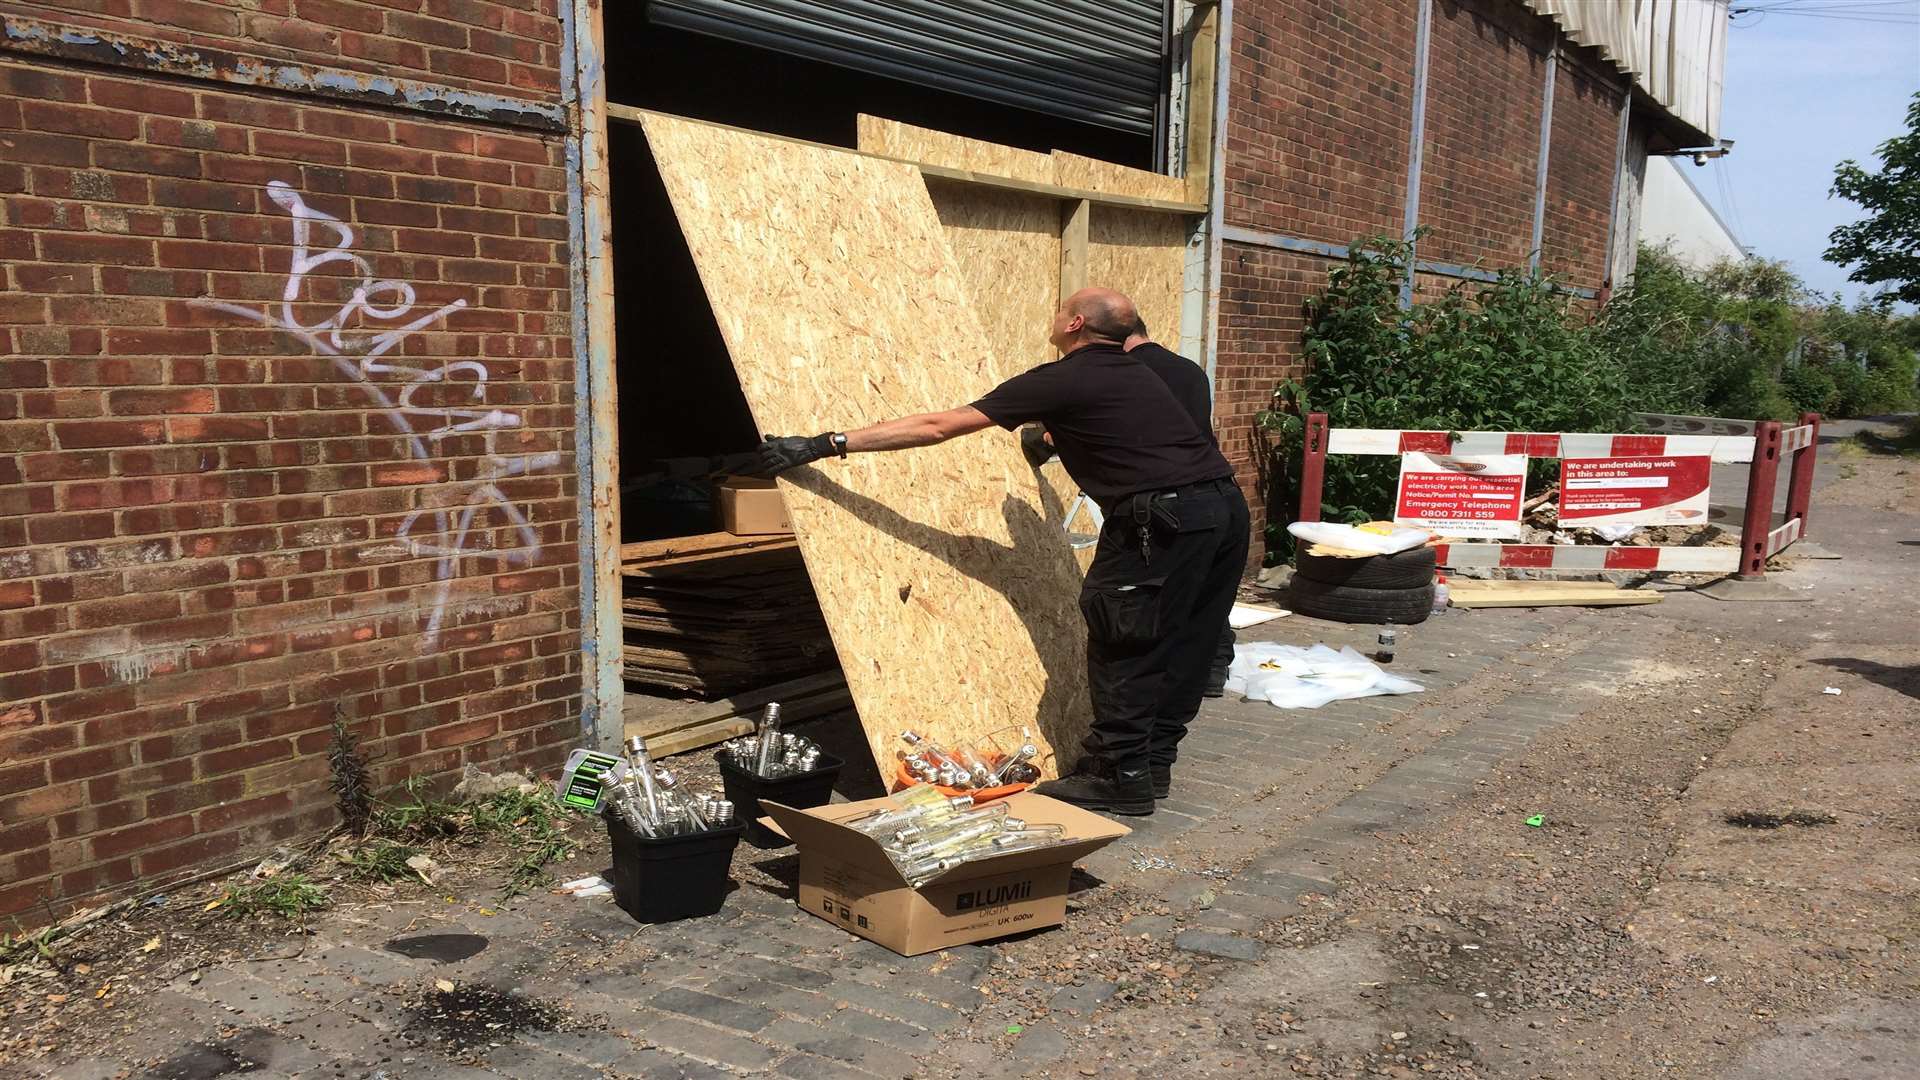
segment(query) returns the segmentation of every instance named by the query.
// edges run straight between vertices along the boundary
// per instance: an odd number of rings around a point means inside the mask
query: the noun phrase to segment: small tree
[[[1848,279],[1861,284],[1887,286],[1891,298],[1920,305],[1920,93],[1916,93],[1906,113],[1908,131],[1881,144],[1877,152],[1882,166],[1877,172],[1869,172],[1850,159],[1837,167],[1832,194],[1853,201],[1869,212],[1867,219],[1834,229],[1824,258],[1841,266],[1855,265]]]

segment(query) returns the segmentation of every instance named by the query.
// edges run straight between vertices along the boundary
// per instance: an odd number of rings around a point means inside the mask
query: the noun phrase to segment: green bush
[[[1330,275],[1327,290],[1308,304],[1304,379],[1281,382],[1259,424],[1269,437],[1270,561],[1292,551],[1283,527],[1296,516],[1303,415],[1321,410],[1335,427],[1450,430],[1627,431],[1629,411],[1790,420],[1805,410],[1836,418],[1905,410],[1914,406],[1920,318],[1894,315],[1886,306],[1866,301],[1849,310],[1812,293],[1783,263],[1752,259],[1693,271],[1659,248],[1642,248],[1633,280],[1592,319],[1549,279],[1525,270],[1503,270],[1492,283],[1461,284],[1437,299],[1402,308],[1398,300],[1413,247],[1394,239],[1358,241]],[[1394,457],[1329,457],[1323,492],[1323,517],[1356,523],[1388,514],[1399,465]]]
[[[1272,434],[1279,475],[1270,503],[1278,519],[1269,534],[1272,547],[1291,550],[1281,525],[1293,518],[1299,490],[1297,471],[1303,415],[1323,411],[1334,426],[1436,430],[1621,430],[1629,399],[1623,373],[1588,326],[1575,317],[1571,296],[1537,273],[1506,270],[1492,283],[1459,286],[1439,299],[1402,308],[1398,299],[1411,249],[1399,241],[1378,238],[1355,245],[1348,260],[1330,273],[1328,290],[1310,304],[1305,346],[1309,374],[1302,383],[1284,382],[1276,392],[1276,407],[1261,414],[1261,425]],[[1360,522],[1389,514],[1399,462],[1392,457],[1344,456],[1329,458],[1323,492],[1323,514],[1326,520]]]
[[[1789,366],[1782,374],[1780,383],[1782,394],[1795,411],[1814,411],[1829,415],[1838,396],[1838,387],[1833,374],[1824,364],[1802,363]]]

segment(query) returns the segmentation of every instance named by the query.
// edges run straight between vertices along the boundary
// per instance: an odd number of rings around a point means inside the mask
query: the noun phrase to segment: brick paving
[[[545,896],[523,898],[484,916],[468,906],[387,905],[325,920],[297,957],[221,967],[139,1003],[160,1030],[181,1033],[174,1074],[215,1076],[188,1066],[229,1056],[260,1064],[248,1076],[385,1077],[394,1080],[706,1076],[741,1073],[801,1078],[901,1076],[926,1054],[979,1055],[986,1047],[940,1042],[985,1000],[977,986],[999,951],[987,944],[905,959],[795,910],[787,893],[753,876],[709,919],[641,928],[612,906]],[[1129,819],[1135,833],[1082,862],[1092,879],[1137,885],[1163,896],[1176,914],[1136,916],[1127,929],[1170,936],[1174,949],[1243,963],[1261,955],[1251,930],[1296,910],[1301,895],[1334,890],[1333,864],[1384,829],[1402,828],[1443,809],[1505,759],[1590,706],[1604,684],[1657,654],[1659,634],[1621,632],[1654,625],[1636,610],[1586,611],[1460,611],[1403,631],[1395,670],[1428,686],[1426,694],[1338,702],[1313,711],[1281,711],[1263,703],[1223,699],[1206,702],[1176,770],[1175,793],[1151,819]],[[478,1054],[482,1067],[446,1060],[409,1033],[404,1001],[441,977],[568,1004],[572,1014],[605,1017],[607,1031],[521,1031]],[[380,946],[409,928],[485,935],[490,947],[450,964],[404,957]],[[1374,629],[1292,618],[1261,626],[1245,637],[1368,647]],[[1052,1020],[1030,1025],[1013,1045],[1014,1061],[1031,1070],[1065,1053],[1067,1044]],[[1104,1006],[1113,984],[1087,983],[1055,994],[1056,1011],[1083,1016]],[[71,1080],[118,1075],[122,1062],[46,1061],[39,1074]],[[791,881],[791,852],[743,850],[740,859]],[[1204,891],[1214,896],[1197,911],[1188,903]],[[1099,903],[1097,888],[1075,903]]]

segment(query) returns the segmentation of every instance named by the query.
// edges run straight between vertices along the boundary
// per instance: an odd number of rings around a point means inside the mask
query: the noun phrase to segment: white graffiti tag
[[[459,402],[460,385],[471,385],[468,401],[484,403],[489,372],[485,364],[471,360],[423,361],[424,366],[386,358],[412,334],[435,325],[467,305],[459,298],[422,314],[415,314],[417,298],[411,283],[377,278],[370,262],[351,250],[356,236],[346,223],[307,204],[289,184],[275,180],[266,185],[270,199],[290,214],[293,228],[292,258],[280,303],[260,309],[214,300],[194,300],[195,305],[241,316],[293,335],[327,358],[341,374],[357,382],[402,439],[410,459],[434,460],[445,437],[477,431],[484,446],[473,478],[453,482],[452,498],[434,498],[438,508],[415,508],[399,523],[393,538],[403,553],[438,557],[425,646],[437,643],[461,556],[489,553],[512,563],[525,565],[536,554],[538,538],[527,517],[500,489],[497,482],[557,466],[562,456],[553,452],[518,454],[500,447],[502,434],[522,427],[520,415],[499,409],[415,401],[419,392]],[[344,302],[319,322],[303,323],[297,310],[315,305],[308,275],[336,263],[329,275],[351,288]],[[490,511],[505,517],[517,546],[485,548],[469,544]],[[415,532],[428,530],[434,539],[416,539]]]

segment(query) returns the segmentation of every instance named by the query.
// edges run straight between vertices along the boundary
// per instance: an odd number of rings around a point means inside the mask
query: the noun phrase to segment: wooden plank
[[[1091,202],[1082,200],[1065,206],[1061,215],[1060,271],[1058,295],[1063,299],[1089,285],[1089,238],[1092,210]]]
[[[647,738],[650,751],[657,757],[712,744],[754,730],[765,702],[724,715],[714,715],[711,710],[688,713],[677,712],[626,719],[625,735]],[[852,697],[843,683],[837,679],[831,686],[803,695],[776,694],[773,700],[781,701],[783,721],[793,723],[844,711],[852,707]]]
[[[769,702],[809,696],[835,690],[845,686],[845,677],[839,671],[830,671],[791,680],[745,692],[713,702],[693,715],[684,718],[687,723],[721,719],[761,709]]]
[[[1660,592],[1645,589],[1623,590],[1610,583],[1518,580],[1471,581],[1451,577],[1448,582],[1450,605],[1462,608],[1567,606],[1613,606],[1657,603],[1663,598]]]
[[[724,532],[717,532],[690,536],[623,544],[620,548],[620,559],[624,565],[640,562],[677,559],[695,555],[733,554],[738,552],[796,545],[792,535],[740,536]]]
[[[993,353],[924,181],[914,167],[873,157],[646,113],[645,131],[759,431],[840,430],[971,401],[1020,368]],[[911,725],[945,741],[970,741],[1011,726],[1032,728],[1046,774],[1057,772],[1056,751],[1073,755],[1090,719],[1084,671],[1084,632],[1077,604],[1078,572],[1063,529],[1046,517],[1038,483],[1012,436],[991,432],[907,452],[859,455],[788,472],[780,481],[809,571],[878,765],[887,768],[897,731]]]
[[[1211,193],[1211,172],[1214,156],[1214,132],[1219,5],[1209,5],[1201,15],[1199,26],[1191,36],[1188,60],[1187,133],[1185,152],[1185,197],[1189,202],[1208,203]]]
[[[652,736],[646,736],[650,756],[656,760],[691,751],[706,748],[755,731],[757,727],[756,721],[745,718],[731,718],[706,723]]]

